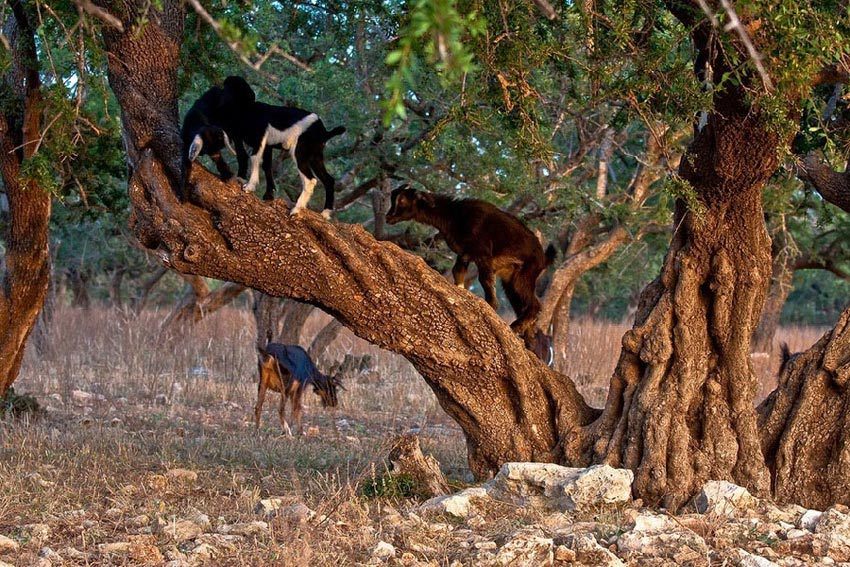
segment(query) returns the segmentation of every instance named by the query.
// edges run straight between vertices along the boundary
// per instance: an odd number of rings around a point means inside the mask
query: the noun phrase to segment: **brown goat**
[[[534,344],[533,326],[541,308],[535,289],[538,277],[554,260],[557,251],[551,244],[545,253],[537,237],[517,218],[484,201],[472,199],[456,199],[431,193],[417,191],[405,186],[392,191],[391,207],[386,220],[390,225],[405,220],[413,220],[435,227],[445,239],[448,245],[458,256],[452,271],[456,285],[465,287],[464,280],[470,262],[474,262],[478,268],[478,278],[484,289],[486,301],[495,309],[499,309],[495,288],[495,277],[502,279],[504,290],[516,314],[516,319],[510,327],[532,348]]]
[[[303,433],[302,418],[303,407],[302,400],[305,387],[312,384],[314,392],[320,397],[323,408],[338,406],[337,390],[341,385],[338,379],[321,373],[312,362],[304,349],[295,345],[285,345],[277,343],[268,343],[265,348],[258,348],[259,357],[258,362],[259,377],[258,398],[254,413],[256,429],[259,428],[262,410],[267,389],[280,393],[279,417],[282,427],[288,436],[293,434],[285,418],[285,409],[287,400],[292,399],[292,419],[299,434]]]

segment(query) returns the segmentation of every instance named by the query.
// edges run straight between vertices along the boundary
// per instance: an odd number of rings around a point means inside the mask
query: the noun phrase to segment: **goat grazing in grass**
[[[273,199],[275,189],[271,167],[272,149],[280,149],[288,152],[296,163],[302,183],[302,192],[291,212],[295,214],[306,207],[313,193],[318,178],[325,187],[325,204],[322,215],[328,219],[333,209],[335,180],[326,170],[324,162],[324,147],[329,140],[344,133],[345,127],[338,127],[328,131],[316,114],[297,108],[270,105],[256,101],[254,91],[242,77],[231,76],[224,81],[224,89],[233,126],[233,135],[239,140],[238,149],[243,141],[251,150],[249,176],[242,189],[253,192],[259,180],[259,170],[262,164],[266,179],[265,201]],[[247,160],[247,156],[239,152],[240,164],[240,177],[243,173],[243,159]]]
[[[222,179],[226,182],[234,175],[220,153],[225,147],[235,155],[236,151],[229,136],[221,124],[221,115],[226,104],[226,97],[224,89],[214,86],[205,92],[193,105],[187,112],[184,118],[181,133],[183,145],[184,183],[192,163],[201,155],[209,155],[213,160]]]
[[[259,375],[258,399],[255,408],[255,425],[258,430],[267,389],[280,393],[279,417],[282,427],[288,436],[293,434],[285,418],[285,409],[287,400],[292,399],[292,419],[299,434],[304,432],[301,421],[302,415],[302,399],[305,388],[311,386],[320,399],[323,407],[332,409],[338,405],[337,390],[341,385],[337,378],[321,373],[310,359],[306,351],[299,346],[269,342],[264,348],[258,347],[259,358],[258,363]]]
[[[484,289],[486,301],[495,309],[499,309],[494,283],[497,276],[502,280],[504,289],[517,317],[511,327],[531,349],[534,343],[533,326],[541,308],[535,289],[538,277],[554,260],[557,251],[551,244],[545,253],[537,237],[517,218],[484,201],[472,199],[456,199],[431,193],[417,191],[406,186],[392,191],[390,212],[386,216],[389,224],[407,220],[413,220],[435,227],[445,239],[448,245],[458,256],[452,271],[457,286],[465,287],[465,276],[470,262],[474,262],[478,268],[478,278]]]

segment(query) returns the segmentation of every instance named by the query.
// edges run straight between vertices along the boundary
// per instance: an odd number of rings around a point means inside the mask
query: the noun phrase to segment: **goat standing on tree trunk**
[[[449,246],[458,256],[452,271],[456,285],[465,287],[465,277],[470,262],[475,262],[479,272],[478,278],[484,290],[486,300],[495,310],[499,309],[494,282],[497,275],[502,281],[504,290],[516,314],[516,319],[511,327],[525,342],[529,348],[534,349],[535,343],[533,328],[542,305],[535,294],[537,278],[553,262],[557,250],[551,245],[544,251],[537,237],[517,218],[484,201],[472,199],[456,199],[431,193],[417,191],[408,187],[400,187],[391,193],[391,208],[386,218],[389,224],[407,220],[414,220],[437,228]]]
[[[341,385],[337,377],[325,375],[315,366],[304,349],[296,345],[287,345],[269,342],[264,348],[258,347],[259,358],[258,363],[259,376],[258,399],[255,408],[255,425],[258,430],[267,389],[281,394],[279,409],[279,419],[286,434],[291,436],[292,432],[285,418],[285,411],[287,400],[292,399],[292,419],[297,431],[303,434],[302,419],[302,401],[304,390],[311,384],[314,392],[320,397],[323,408],[334,408],[338,405],[337,390]]]
[[[247,156],[240,151],[242,141],[251,149],[249,177],[243,186],[244,191],[253,192],[259,181],[259,170],[262,165],[266,180],[265,200],[273,200],[275,188],[271,168],[272,149],[277,148],[289,153],[297,166],[302,183],[302,192],[290,214],[294,215],[307,206],[318,179],[322,181],[325,188],[325,205],[321,215],[329,219],[334,203],[335,180],[328,172],[324,163],[324,147],[329,140],[344,133],[346,129],[340,126],[328,131],[319,117],[314,113],[297,108],[271,105],[255,101],[255,92],[242,77],[232,76],[224,81],[224,90],[228,99],[234,138],[239,141],[237,145],[240,177],[245,172]]]

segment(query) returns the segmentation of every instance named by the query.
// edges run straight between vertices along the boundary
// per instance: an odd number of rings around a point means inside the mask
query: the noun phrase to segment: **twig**
[[[124,26],[120,19],[95,4],[90,0],[74,0],[75,3],[80,11],[84,12],[98,19],[104,23],[114,28],[120,32],[124,32]]]
[[[730,21],[722,28],[727,32],[735,30],[741,41],[744,45],[750,58],[753,62],[766,90],[770,92],[774,89],[773,84],[763,64],[761,55],[755,47],[748,33],[731,4],[726,0],[719,0],[727,15]],[[718,19],[707,4],[705,0],[697,0],[700,6],[707,15],[713,27],[719,27]]]
[[[243,53],[237,41],[230,41],[226,38],[221,25],[201,4],[199,0],[184,0],[189,4],[199,17],[209,25],[238,58],[243,63],[272,81],[279,81],[278,77],[261,69],[262,65],[268,60],[271,55],[275,53],[305,71],[312,72],[312,68],[307,64],[296,57],[283,51],[276,45],[274,45],[254,63]]]

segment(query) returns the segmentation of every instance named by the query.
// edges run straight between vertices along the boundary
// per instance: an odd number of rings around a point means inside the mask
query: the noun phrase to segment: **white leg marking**
[[[295,215],[302,210],[307,207],[312,195],[317,182],[315,179],[311,180],[302,173],[300,175],[302,183],[302,191],[294,207],[291,212],[291,215]]]
[[[251,163],[250,166],[251,168],[249,180],[242,187],[245,192],[253,192],[255,189],[259,181],[259,174],[260,166],[262,163],[262,155],[266,146],[268,135],[268,129],[262,139],[259,147],[257,151],[250,159]]]

